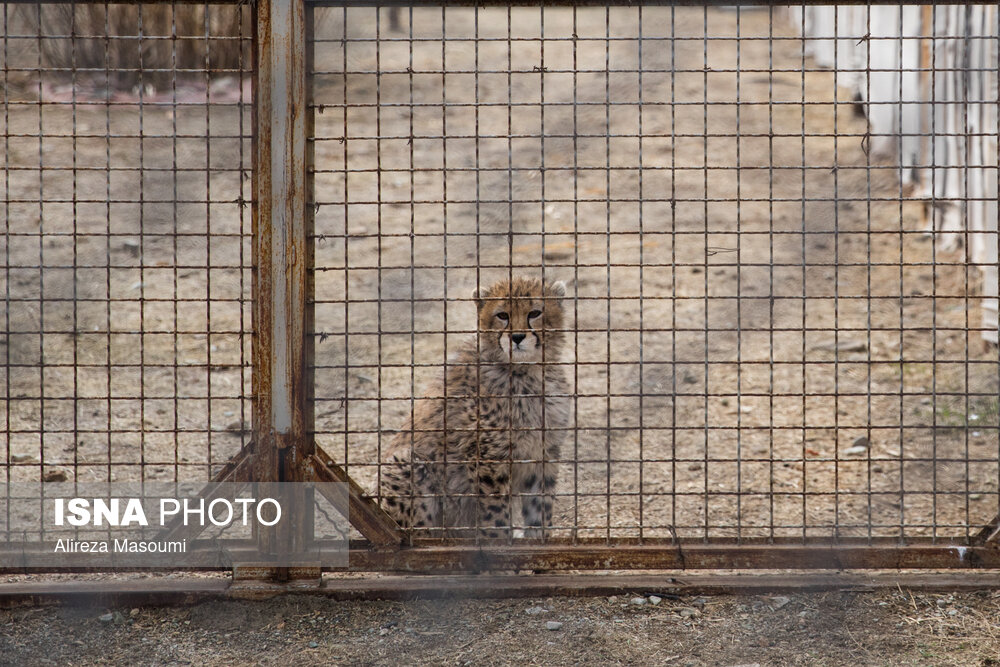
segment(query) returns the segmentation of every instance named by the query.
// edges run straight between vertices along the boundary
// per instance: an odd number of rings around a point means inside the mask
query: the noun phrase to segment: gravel
[[[539,622],[536,632],[526,632],[524,600],[483,600],[337,601],[313,595],[289,595],[263,600],[206,601],[192,606],[154,608],[32,607],[0,611],[0,664],[151,665],[377,665],[590,665],[663,664],[669,667],[716,667],[748,664],[829,667],[868,665],[958,667],[989,665],[1000,653],[995,619],[1000,618],[1000,592],[984,591],[941,596],[902,589],[871,592],[840,591],[774,596],[716,596],[667,598],[640,613],[623,613],[621,595],[613,605],[605,598],[546,598],[543,607],[563,620]],[[774,597],[789,597],[789,603],[776,610]],[[126,619],[121,624],[114,622],[116,610]],[[760,601],[760,614],[748,612]],[[696,615],[696,603],[705,609]]]

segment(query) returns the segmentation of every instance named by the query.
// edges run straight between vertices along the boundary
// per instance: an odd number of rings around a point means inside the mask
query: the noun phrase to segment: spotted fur
[[[537,279],[515,278],[472,293],[478,310],[477,337],[463,345],[446,368],[444,387],[436,387],[430,397],[416,401],[412,422],[394,438],[381,471],[381,495],[384,508],[404,527],[448,529],[449,534],[503,537],[512,529],[511,510],[519,504],[526,534],[535,536],[551,524],[559,447],[569,422],[570,402],[565,372],[559,363],[563,341],[564,312],[560,301],[567,291],[563,282],[544,283]]]

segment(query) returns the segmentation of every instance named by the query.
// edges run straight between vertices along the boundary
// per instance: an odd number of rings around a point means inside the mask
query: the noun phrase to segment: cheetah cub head
[[[497,362],[533,363],[545,360],[556,361],[561,341],[564,316],[561,300],[566,294],[566,285],[561,281],[545,283],[538,279],[517,277],[510,280],[502,280],[486,290],[477,289],[472,293],[478,309],[478,331],[481,355]]]

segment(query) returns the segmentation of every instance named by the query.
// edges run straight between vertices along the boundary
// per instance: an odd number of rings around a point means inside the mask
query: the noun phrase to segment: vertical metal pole
[[[313,446],[309,432],[308,373],[306,335],[308,328],[307,310],[311,305],[308,276],[306,139],[308,108],[306,94],[306,37],[304,0],[260,0],[256,3],[254,111],[255,115],[253,241],[254,263],[254,438],[253,478],[258,481],[301,481],[303,460],[312,454]],[[289,522],[281,521],[277,531],[260,531],[260,547],[272,552],[275,545],[292,546],[303,533],[291,529]],[[287,516],[306,516],[304,512],[297,511]]]

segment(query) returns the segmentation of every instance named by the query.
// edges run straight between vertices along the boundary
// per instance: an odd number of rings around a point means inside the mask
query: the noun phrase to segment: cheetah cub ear
[[[565,282],[560,280],[555,282],[550,285],[550,289],[553,294],[560,297],[565,296],[567,291]]]

